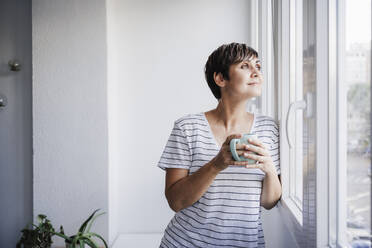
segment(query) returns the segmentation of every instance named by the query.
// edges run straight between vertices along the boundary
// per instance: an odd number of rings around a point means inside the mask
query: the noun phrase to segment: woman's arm
[[[265,209],[269,209],[273,208],[280,199],[282,193],[282,189],[280,179],[278,175],[277,175],[275,171],[267,173],[266,173],[265,177],[263,181],[263,189],[262,189],[260,205],[264,207]]]
[[[172,210],[177,212],[191,205],[201,198],[201,196],[205,193],[212,182],[219,172],[219,170],[214,166],[212,161],[210,161],[193,174],[188,177],[188,170],[184,169],[168,168],[166,174],[166,182],[165,193],[168,203]]]
[[[253,154],[245,154],[246,157],[257,161],[260,163],[256,164],[248,165],[247,168],[259,168],[265,173],[265,177],[263,181],[261,196],[260,205],[266,209],[270,209],[274,207],[280,198],[282,193],[282,188],[281,184],[280,179],[276,172],[276,169],[272,160],[272,158],[267,148],[260,140],[256,139],[257,140],[248,140],[253,145],[247,145],[248,149],[257,153],[257,155]]]

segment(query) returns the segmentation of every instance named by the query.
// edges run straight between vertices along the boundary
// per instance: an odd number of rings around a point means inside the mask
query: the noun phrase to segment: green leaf
[[[94,217],[95,213],[101,209],[98,209],[94,211],[89,217],[81,226],[79,230],[79,232],[84,233],[85,231],[85,229],[90,220]]]
[[[83,237],[84,242],[88,245],[93,248],[99,248],[99,246],[92,240],[86,237]]]
[[[80,232],[74,237],[74,238],[72,242],[73,247],[75,247],[78,241],[81,237]]]
[[[87,235],[91,236],[95,236],[103,241],[103,242],[105,246],[105,248],[108,248],[108,246],[106,242],[103,238],[104,237],[102,237],[99,235],[95,233],[89,232],[91,233],[87,233]]]
[[[104,213],[101,213],[95,216],[91,221],[88,226],[87,231],[88,232],[90,232],[91,227],[96,218],[97,218],[102,215],[106,213],[107,212],[102,212]]]
[[[53,232],[52,231],[53,234],[65,239],[66,240],[71,241],[71,239],[67,236],[61,233]]]
[[[45,220],[46,216],[47,215],[39,214],[37,217],[38,222],[41,223],[43,220],[44,218]]]

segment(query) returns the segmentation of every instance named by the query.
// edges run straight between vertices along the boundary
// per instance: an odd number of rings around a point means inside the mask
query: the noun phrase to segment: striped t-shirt
[[[260,169],[256,169],[233,166],[229,166],[218,174],[203,196],[192,205],[176,213],[166,228],[160,246],[161,248],[184,247],[239,247],[243,248],[252,247],[265,247],[264,234],[262,229],[260,199],[264,174]],[[158,165],[161,169],[172,168],[181,168],[190,170],[187,174],[191,175],[217,155],[220,148],[213,135],[205,114],[201,112],[184,116],[176,120]],[[264,143],[269,150],[278,175],[280,174],[279,141],[279,133],[278,124],[273,118],[253,112],[254,116],[251,132],[255,133],[260,141]]]

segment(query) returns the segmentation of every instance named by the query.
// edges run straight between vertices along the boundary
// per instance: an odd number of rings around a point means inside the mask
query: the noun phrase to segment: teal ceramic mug
[[[236,147],[237,144],[250,144],[248,140],[249,139],[258,139],[256,135],[257,134],[251,133],[247,134],[243,134],[243,136],[239,139],[236,138],[231,140],[230,143],[230,150],[235,161],[248,161],[248,164],[252,164],[256,163],[256,160],[251,159],[247,158],[242,155],[240,156],[237,154]],[[247,150],[244,152],[248,153],[257,154],[257,153]]]

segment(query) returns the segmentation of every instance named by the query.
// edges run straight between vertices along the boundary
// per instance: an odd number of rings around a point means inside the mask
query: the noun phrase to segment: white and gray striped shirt
[[[248,169],[244,167],[229,166],[218,174],[203,196],[192,205],[177,212],[168,225],[160,244],[160,248],[185,247],[239,247],[243,248],[252,247],[265,247],[263,228],[262,230],[260,199],[264,174],[260,169]],[[217,155],[220,148],[213,135],[205,114],[201,112],[196,114],[189,114],[178,119],[174,122],[174,126],[159,162],[158,166],[163,169],[170,168],[179,168],[188,169],[190,176]],[[280,174],[279,141],[279,131],[278,123],[271,117],[253,113],[254,117],[251,132],[255,133],[260,141],[268,147],[278,174]]]

